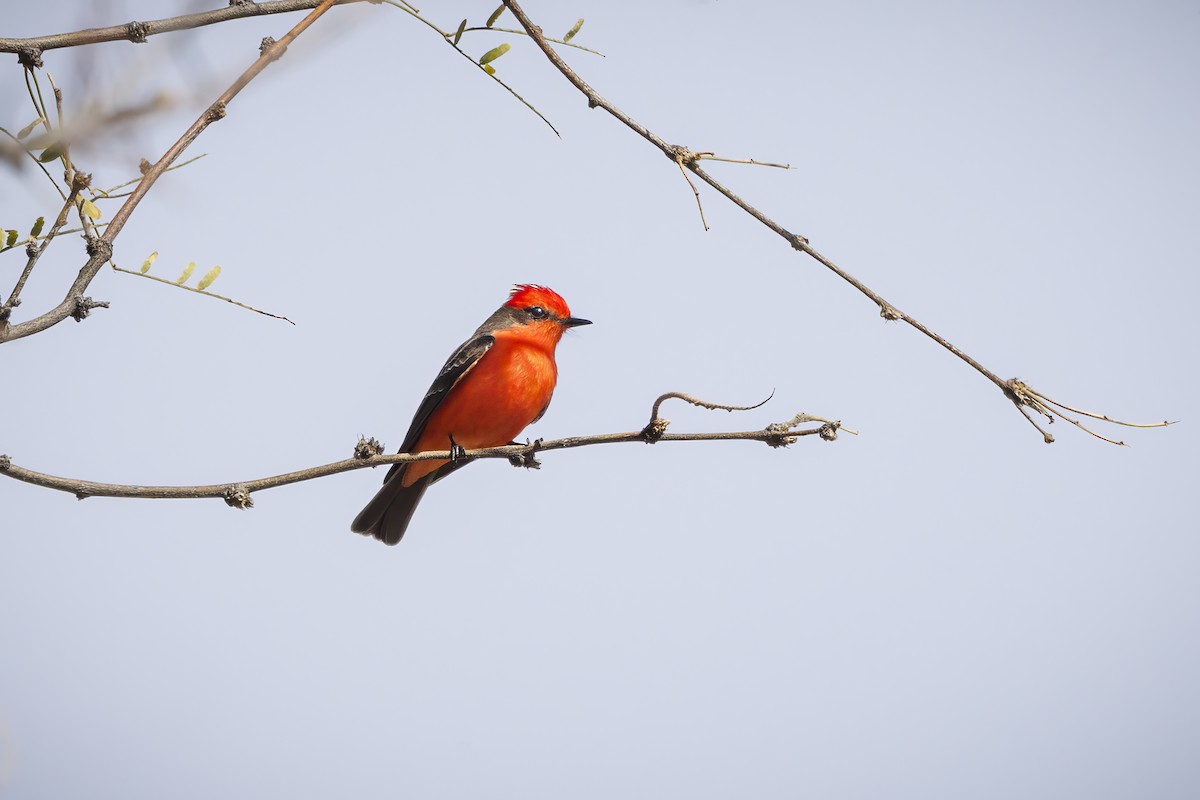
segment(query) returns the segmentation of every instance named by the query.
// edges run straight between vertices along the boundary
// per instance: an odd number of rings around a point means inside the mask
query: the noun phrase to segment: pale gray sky
[[[1193,798],[1200,795],[1200,528],[1195,521],[1197,221],[1200,217],[1200,7],[1195,3],[954,3],[529,2],[526,10],[551,33],[587,17],[577,41],[608,54],[563,53],[595,88],[669,141],[727,156],[791,162],[792,172],[712,164],[734,190],[1004,377],[1018,376],[1062,401],[1132,419],[1184,419],[1172,430],[1115,431],[1131,448],[1104,446],[1059,422],[1049,448],[996,389],[706,189],[707,234],[677,167],[581,97],[523,40],[496,67],[555,124],[562,139],[403,12],[373,5],[335,10],[296,43],[192,149],[209,157],[161,180],[117,241],[117,264],[132,268],[157,249],[156,273],[172,278],[188,260],[225,269],[213,290],[294,319],[296,327],[134,277],[103,271],[88,292],[113,307],[2,348],[0,450],[31,469],[111,482],[208,483],[263,476],[346,457],[361,433],[397,446],[436,368],[518,281],[548,283],[594,324],[563,340],[556,401],[530,434],[545,437],[639,429],[655,396],[673,389],[728,403],[772,402],[742,416],[668,405],[674,431],[758,428],[802,410],[843,420],[863,435],[775,450],[751,443],[624,445],[547,454],[539,473],[490,462],[471,466],[430,490],[401,546],[389,549],[347,530],[383,475],[361,471],[259,494],[247,513],[210,501],[87,500],[0,479],[0,795],[6,798],[417,797],[442,798]],[[112,105],[170,92],[175,109],[76,149],[101,186],[133,178],[139,157],[156,158],[292,16],[45,55],[73,115],[90,96]],[[0,35],[30,35],[176,14],[199,5],[113,2],[10,4]],[[57,206],[44,176],[0,166],[0,227],[21,227]],[[20,315],[55,304],[82,261],[79,245],[61,241],[33,274]],[[18,66],[0,70],[0,124],[15,130],[32,120]],[[420,6],[444,27],[487,18],[492,1]],[[8,293],[22,261],[0,255],[0,291]],[[503,39],[478,33],[463,42],[477,56]]]

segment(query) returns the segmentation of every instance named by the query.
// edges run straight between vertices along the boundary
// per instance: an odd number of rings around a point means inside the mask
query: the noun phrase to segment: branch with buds
[[[448,450],[384,455],[384,446],[373,438],[360,438],[351,458],[279,475],[251,480],[207,485],[178,486],[123,485],[68,478],[41,473],[14,464],[8,455],[0,455],[0,475],[74,495],[79,499],[103,497],[158,499],[187,499],[220,498],[233,508],[253,507],[252,493],[364,468],[417,461],[463,459],[469,460],[499,458],[508,459],[514,466],[533,469],[541,468],[536,453],[602,444],[713,441],[759,441],[773,448],[786,447],[807,436],[816,436],[826,441],[835,441],[839,430],[854,433],[836,421],[801,413],[786,421],[771,424],[760,430],[704,433],[666,433],[669,422],[659,416],[660,407],[667,399],[678,398],[703,408],[733,411],[745,411],[760,407],[765,401],[754,406],[742,407],[714,404],[680,393],[673,392],[662,395],[655,401],[649,423],[641,431],[569,437],[547,441],[539,439],[529,443],[454,452]],[[816,423],[816,427],[800,427]]]
[[[21,286],[51,239],[47,238],[36,252],[31,251],[27,268],[0,315],[0,343],[38,333],[70,317],[80,320],[87,315],[80,310],[87,303],[91,303],[84,311],[105,305],[83,297],[82,293],[112,256],[113,243],[142,199],[158,179],[203,132],[208,126],[226,117],[228,104],[271,63],[280,58],[293,41],[335,4],[336,0],[320,0],[313,9],[279,40],[265,41],[258,57],[190,126],[156,163],[145,168],[142,177],[108,224],[102,235],[98,235],[81,214],[88,248],[88,259],[71,285],[64,300],[56,307],[30,320],[14,325],[8,324],[7,317],[19,300]],[[18,47],[28,77],[35,66],[40,66],[40,48],[84,43],[71,40],[60,43],[41,42],[33,46],[26,40],[0,40],[0,51]],[[74,177],[80,175],[71,162],[65,143],[59,156],[65,163],[73,192],[57,222],[52,234],[64,223],[67,210],[82,187]],[[136,23],[142,39],[151,32],[145,24]],[[61,104],[61,95],[56,88],[55,95]],[[179,29],[166,26],[162,30]]]

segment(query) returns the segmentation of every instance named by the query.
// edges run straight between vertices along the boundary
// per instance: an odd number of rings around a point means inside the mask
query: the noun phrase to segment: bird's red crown
[[[560,318],[567,318],[571,316],[570,310],[565,300],[554,291],[546,287],[534,284],[519,284],[514,287],[505,305],[516,308],[527,308],[531,306],[540,306]]]

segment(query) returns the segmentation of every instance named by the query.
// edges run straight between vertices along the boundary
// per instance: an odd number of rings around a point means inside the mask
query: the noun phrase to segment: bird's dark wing
[[[405,465],[395,463],[386,475],[383,486],[353,522],[351,528],[355,532],[372,535],[390,545],[398,543],[403,535],[419,501],[429,485],[468,463],[468,461],[448,462],[410,486],[403,486],[398,475]],[[408,452],[415,446],[433,412],[455,386],[479,361],[496,342],[492,335],[478,334],[459,347],[442,368],[417,409],[409,430],[398,452]]]
[[[491,348],[495,343],[495,337],[485,334],[475,336],[460,346],[448,359],[429,388],[415,413],[409,429],[398,451],[402,453],[409,452],[417,443],[431,415],[454,387],[479,361]],[[459,464],[447,464],[435,474],[434,481],[454,470],[445,467],[455,468],[467,462],[459,462]],[[385,478],[385,483],[404,465],[395,463]],[[448,441],[445,449],[449,449]]]

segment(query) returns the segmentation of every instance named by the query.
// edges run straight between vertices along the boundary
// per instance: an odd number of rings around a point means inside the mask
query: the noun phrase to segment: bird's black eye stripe
[[[535,319],[542,319],[548,317],[548,312],[542,306],[532,306],[525,309],[528,314]]]

